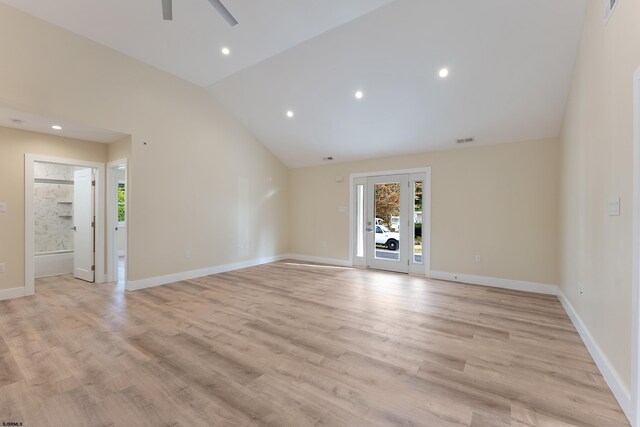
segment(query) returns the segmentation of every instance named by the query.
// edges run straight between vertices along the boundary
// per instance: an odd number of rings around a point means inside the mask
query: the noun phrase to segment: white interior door
[[[410,249],[409,243],[410,237],[408,224],[409,214],[409,179],[407,174],[367,177],[367,209],[366,230],[367,234],[366,243],[367,247],[366,251],[367,267],[404,273],[409,273]]]
[[[82,168],[74,170],[74,193],[73,208],[74,230],[74,277],[90,282],[94,282],[94,242],[93,181],[93,170],[90,168]]]

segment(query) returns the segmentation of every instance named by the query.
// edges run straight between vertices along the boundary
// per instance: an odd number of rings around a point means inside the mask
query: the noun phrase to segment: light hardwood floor
[[[556,297],[443,282],[390,273],[285,262],[271,264],[125,294],[117,284],[91,285],[65,276],[38,280],[35,296],[0,303],[0,422],[22,421],[24,426],[259,425],[303,426],[314,425],[367,426],[624,426],[628,423]]]

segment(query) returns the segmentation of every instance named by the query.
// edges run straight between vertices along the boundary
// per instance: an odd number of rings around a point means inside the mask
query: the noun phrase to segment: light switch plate
[[[341,213],[348,213],[348,208],[343,206],[339,206],[341,207],[338,207],[338,212]]]
[[[7,208],[7,206],[6,202],[0,202],[0,212],[6,212]]]
[[[0,273],[3,273],[5,270],[5,265],[4,263],[0,263]]]
[[[620,216],[620,198],[618,197],[619,198],[610,199],[608,203],[608,215],[611,216]]]

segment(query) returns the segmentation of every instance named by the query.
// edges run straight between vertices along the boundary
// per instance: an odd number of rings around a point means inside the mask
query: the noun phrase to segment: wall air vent
[[[460,139],[456,140],[457,145],[458,144],[462,144],[469,143],[474,141],[474,138],[462,138],[464,139]]]
[[[617,5],[619,0],[603,0],[604,2],[604,24],[606,25],[610,18],[614,10]]]

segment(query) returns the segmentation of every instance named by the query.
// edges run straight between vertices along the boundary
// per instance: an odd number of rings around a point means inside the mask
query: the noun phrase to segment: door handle
[[[77,227],[75,226],[74,226],[70,228],[70,230],[77,231]]]
[[[366,230],[368,232],[372,232],[373,230],[373,228],[367,227]]]

